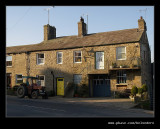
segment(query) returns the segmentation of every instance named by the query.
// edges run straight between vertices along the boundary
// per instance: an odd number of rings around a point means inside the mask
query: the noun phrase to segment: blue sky
[[[150,46],[151,50],[151,61],[154,62],[154,6],[56,6],[50,10],[49,24],[56,27],[56,37],[64,36],[77,35],[78,33],[78,27],[77,23],[82,15],[88,13],[88,33],[94,33],[112,31],[125,29],[138,28],[138,20],[142,15],[145,20],[147,27],[147,33]],[[7,6],[6,9],[6,46],[12,46],[23,45],[34,44],[42,42],[44,37],[43,26],[48,23],[48,13],[45,9],[52,7],[50,6]],[[84,18],[86,23],[87,22],[86,14]],[[147,9],[145,16],[145,11],[138,11],[140,10],[144,10]]]

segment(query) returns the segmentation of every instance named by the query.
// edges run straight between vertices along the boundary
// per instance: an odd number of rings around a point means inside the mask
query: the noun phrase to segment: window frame
[[[22,74],[16,74],[16,79],[16,84],[20,84],[23,83],[23,76]],[[18,78],[17,76],[20,75],[22,76],[22,78]],[[22,82],[18,83],[20,82],[17,82],[17,80],[22,80]]]
[[[104,69],[104,65],[105,61],[104,62],[105,58],[104,51],[96,51],[95,54],[95,69],[99,70]],[[97,53],[103,53],[103,59],[101,60],[104,60],[99,62],[103,62],[103,68],[101,65],[98,69],[97,62]]]
[[[74,63],[82,63],[82,51],[81,50],[77,50],[77,51],[74,51],[73,53],[74,57],[73,55],[74,59]],[[77,57],[81,57],[81,61],[80,62],[76,62],[75,59]],[[81,56],[75,56],[75,53],[77,52],[81,52]]]
[[[12,60],[12,56],[7,55],[6,58],[6,67],[12,67]],[[7,58],[7,57],[11,57],[11,61],[8,61]],[[8,62],[11,62],[11,65],[7,65],[7,61]]]
[[[37,65],[44,65],[45,63],[45,53],[41,53],[37,53]],[[44,56],[44,58],[38,58],[38,56],[39,54],[43,54]],[[39,63],[39,59],[43,59],[43,63]]]
[[[38,85],[40,81],[40,84],[40,85],[44,87],[45,87],[45,75],[36,75],[36,76],[38,79],[37,78],[37,83]],[[40,80],[39,81],[39,76],[43,76],[44,78],[44,80]],[[42,82],[41,81],[43,81],[44,85],[41,85]]]
[[[117,84],[126,84],[127,82],[127,75],[126,70],[118,70],[117,73]]]
[[[77,84],[77,85],[81,83],[82,80],[82,74],[75,74],[73,75],[73,82],[74,82],[74,84]],[[81,79],[75,79],[75,76],[80,75],[81,76]],[[76,80],[76,83],[75,83]],[[77,80],[79,80],[77,81]],[[78,82],[78,83],[77,83]]]
[[[119,46],[121,47],[116,47],[116,60],[121,60],[126,60],[126,46]],[[123,54],[121,53],[125,54],[125,58],[121,58],[119,59],[118,56],[119,55],[118,50],[120,48],[125,48],[125,52],[121,52],[120,54]]]
[[[63,64],[63,52],[57,52],[57,64],[58,64]],[[61,61],[60,63],[58,62],[59,60],[58,54],[61,53],[62,54]]]

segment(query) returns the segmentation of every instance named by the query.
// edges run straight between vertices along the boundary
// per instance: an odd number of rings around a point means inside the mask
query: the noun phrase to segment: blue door
[[[110,79],[108,79],[102,78],[104,79],[93,79],[93,96],[96,97],[109,97],[111,95],[110,88]]]

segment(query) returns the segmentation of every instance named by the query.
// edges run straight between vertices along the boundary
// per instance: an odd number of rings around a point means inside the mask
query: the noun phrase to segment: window
[[[81,51],[74,51],[74,63],[81,63],[82,61],[82,55]]]
[[[16,83],[23,83],[23,81],[22,74],[17,74],[16,77]]]
[[[37,64],[39,65],[44,64],[44,54],[37,54]]]
[[[6,56],[6,65],[7,67],[11,67],[12,65],[12,56]]]
[[[126,83],[126,71],[124,70],[121,70],[117,71],[117,82],[118,84],[122,83]]]
[[[96,52],[96,69],[104,69],[104,52]]]
[[[126,60],[126,47],[117,47],[116,50],[116,59],[119,60]]]
[[[80,74],[75,74],[74,77],[74,84],[80,84],[80,83],[82,79],[82,75]]]
[[[63,59],[62,61],[63,57],[63,53],[61,52],[57,52],[57,64],[62,64],[62,63]]]
[[[38,85],[45,86],[45,75],[37,75],[38,78],[37,83]]]

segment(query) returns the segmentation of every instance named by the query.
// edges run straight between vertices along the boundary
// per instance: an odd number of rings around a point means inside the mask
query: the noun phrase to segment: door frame
[[[59,78],[63,78],[63,82],[64,81],[64,77],[56,77],[56,97],[57,95],[57,83],[58,85],[57,80]]]
[[[95,91],[94,86],[94,80],[97,80],[95,81],[99,80],[103,80],[103,84],[107,87],[104,88],[107,89],[107,90],[106,95],[105,93],[105,97],[112,95],[110,94],[111,93],[111,88],[110,75],[108,74],[89,74],[89,87],[90,91],[89,89],[90,95],[91,97],[95,97],[94,94],[94,89]],[[93,78],[96,76],[103,76],[103,79],[98,77],[97,78]],[[108,90],[109,87],[109,89],[110,91],[108,91]],[[107,91],[108,93],[109,92],[109,94],[107,93]]]
[[[8,77],[10,80],[10,86],[8,87],[7,85],[7,88],[12,88],[12,73],[6,73],[6,78],[7,84],[8,86]]]

